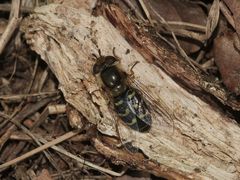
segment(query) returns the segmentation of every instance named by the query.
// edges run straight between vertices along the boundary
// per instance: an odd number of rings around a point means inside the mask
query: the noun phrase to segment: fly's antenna
[[[98,58],[96,54],[92,53],[92,55],[96,61]]]
[[[99,57],[103,56],[101,55],[101,51],[102,50],[98,49]]]
[[[99,48],[98,51],[99,56],[95,55],[97,54],[92,53],[92,57],[93,56],[95,60],[98,60],[101,56],[102,58],[101,51]]]

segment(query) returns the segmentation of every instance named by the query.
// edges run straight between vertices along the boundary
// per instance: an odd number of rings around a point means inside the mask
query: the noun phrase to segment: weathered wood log
[[[171,79],[163,70],[145,60],[141,54],[133,48],[109,22],[101,16],[95,17],[86,12],[65,6],[53,4],[36,9],[32,15],[24,20],[22,27],[26,38],[32,49],[37,52],[48,65],[59,81],[59,87],[63,93],[66,101],[72,105],[90,122],[97,125],[98,130],[104,134],[112,136],[119,136],[116,132],[116,123],[120,135],[123,140],[131,141],[133,146],[139,148],[149,158],[148,162],[154,162],[168,168],[169,174],[173,172],[182,176],[175,176],[176,178],[233,179],[240,179],[240,129],[233,119],[231,119],[196,96],[188,92]],[[151,112],[153,122],[152,127],[149,133],[140,133],[132,130],[123,124],[114,111],[112,104],[109,103],[110,97],[102,88],[96,77],[92,75],[92,68],[95,61],[92,54],[98,54],[98,49],[100,49],[103,55],[112,55],[112,50],[115,46],[117,55],[121,60],[121,68],[128,74],[131,67],[136,61],[140,62],[133,68],[134,78],[129,80],[132,86],[140,91],[146,100]],[[176,61],[178,56],[159,46],[156,53],[162,59],[166,54]]]

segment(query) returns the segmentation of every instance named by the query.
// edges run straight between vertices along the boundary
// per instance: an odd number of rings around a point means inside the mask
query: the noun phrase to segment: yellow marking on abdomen
[[[134,104],[133,107],[135,109],[137,109],[139,106],[139,104]]]
[[[117,101],[119,102],[113,103],[117,106],[118,106],[122,105],[124,101],[122,100]]]
[[[130,126],[131,126],[136,123],[137,123],[137,120],[135,116],[131,121],[131,122],[126,123]]]
[[[147,115],[149,114],[147,113],[143,114],[141,114],[137,117],[140,119],[142,119]]]
[[[130,99],[132,99],[135,95],[135,91],[131,91],[133,92],[130,94],[129,93],[127,97]]]
[[[127,108],[124,113],[118,113],[118,115],[122,117],[126,117],[128,114],[129,116],[130,110]]]

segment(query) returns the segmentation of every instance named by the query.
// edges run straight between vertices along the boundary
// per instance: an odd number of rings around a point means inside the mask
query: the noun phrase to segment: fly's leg
[[[117,61],[113,64],[116,65],[119,63],[120,63],[120,57],[117,56],[116,53],[115,49],[117,48],[113,47],[112,52],[113,55],[116,59]]]
[[[128,76],[132,79],[134,79],[134,75],[133,68],[140,62],[138,61],[134,62],[134,63],[131,67],[129,71],[129,72]]]
[[[98,49],[99,58],[96,54],[92,53],[92,57],[93,56],[95,60],[97,60],[101,57],[102,57],[101,51],[102,50]]]
[[[129,71],[130,72],[123,75],[128,76],[129,76],[130,79],[134,79],[134,75],[133,68],[140,62],[138,61],[134,62],[134,63],[131,67]],[[115,50],[117,48],[113,47],[112,54],[113,52],[113,56],[117,59],[116,65],[117,64],[120,62],[120,57],[118,57]]]
[[[114,50],[117,48],[113,47],[112,52],[114,57],[116,57],[116,59],[120,60],[120,58],[116,55],[116,51]]]

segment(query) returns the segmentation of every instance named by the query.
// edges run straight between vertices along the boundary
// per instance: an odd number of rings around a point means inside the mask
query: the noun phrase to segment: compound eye
[[[93,73],[94,75],[100,73],[102,68],[101,67],[100,65],[96,64],[93,66]]]
[[[105,63],[107,67],[109,67],[113,65],[116,61],[118,61],[115,57],[111,56],[106,56],[105,59]]]

